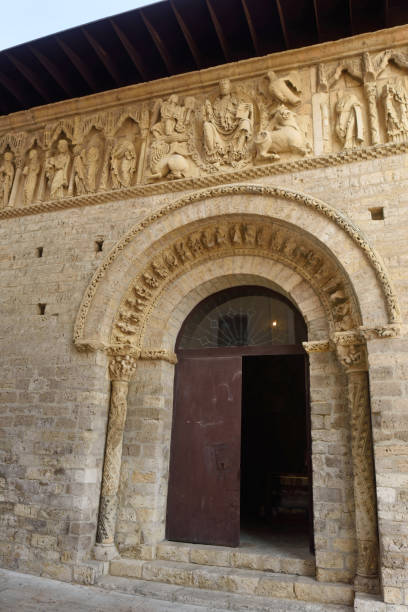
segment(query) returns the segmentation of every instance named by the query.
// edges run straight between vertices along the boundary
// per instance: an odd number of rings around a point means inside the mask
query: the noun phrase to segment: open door
[[[168,540],[228,546],[238,546],[240,537],[240,457],[241,435],[241,396],[242,356],[216,356],[217,351],[210,349],[205,356],[185,356],[180,350],[175,384],[173,426],[171,448],[169,485],[167,509],[167,527],[166,536]]]

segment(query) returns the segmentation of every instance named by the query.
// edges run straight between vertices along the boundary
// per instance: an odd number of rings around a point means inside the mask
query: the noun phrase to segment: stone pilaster
[[[364,340],[353,333],[336,333],[334,339],[339,360],[347,375],[348,385],[348,399],[351,423],[351,437],[355,510],[356,535],[357,539],[357,565],[355,582],[356,590],[366,592],[378,592],[379,587],[378,576],[378,535],[373,455],[373,448],[367,365],[366,348]]]
[[[124,425],[126,420],[128,387],[130,378],[135,371],[137,362],[136,358],[128,355],[112,357],[109,366],[109,371],[112,385],[103,470],[96,542],[94,553],[96,560],[109,560],[118,555],[114,542],[117,507],[117,494],[119,486]]]

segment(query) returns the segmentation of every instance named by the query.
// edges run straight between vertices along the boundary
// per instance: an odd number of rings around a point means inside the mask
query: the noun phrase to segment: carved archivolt
[[[255,254],[282,262],[298,271],[317,292],[325,308],[333,331],[347,330],[356,327],[359,321],[359,314],[352,292],[344,275],[323,250],[299,232],[289,229],[282,224],[263,221],[258,223],[242,215],[239,217],[217,218],[209,223],[204,222],[184,234],[180,235],[155,255],[135,279],[123,298],[112,328],[111,345],[139,345],[150,314],[158,297],[167,285],[185,271],[208,259],[225,257],[230,255]]]
[[[165,217],[172,212],[198,201],[223,196],[238,194],[257,195],[274,197],[296,202],[311,209],[328,218],[340,227],[364,253],[374,270],[382,289],[388,313],[389,324],[395,324],[399,322],[400,316],[398,301],[384,265],[381,259],[364,237],[359,229],[342,214],[320,200],[299,193],[276,187],[255,185],[237,185],[233,186],[224,186],[190,194],[176,201],[171,203],[147,217],[133,228],[112,250],[95,274],[87,290],[80,307],[75,326],[74,335],[74,341],[80,348],[86,318],[98,286],[108,269],[118,256],[137,235],[156,221]],[[165,269],[160,272],[151,270],[152,282],[159,282],[159,273],[168,275],[172,272],[167,263]],[[135,318],[133,322],[123,320],[124,324],[137,325]],[[174,253],[174,271],[179,259]],[[138,315],[136,311],[128,315],[137,318]],[[143,283],[146,292],[152,288]],[[205,248],[202,244],[203,253]],[[136,298],[142,300],[140,296]]]

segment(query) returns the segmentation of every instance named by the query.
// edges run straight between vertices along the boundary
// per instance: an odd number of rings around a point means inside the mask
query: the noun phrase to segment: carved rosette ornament
[[[114,541],[117,507],[117,495],[119,484],[124,426],[126,421],[128,387],[129,381],[136,369],[137,357],[129,355],[117,355],[112,357],[109,366],[109,371],[112,383],[111,397],[105,451],[99,513],[95,552],[95,558],[102,560],[108,560],[117,555]]]
[[[355,584],[358,591],[377,592],[379,587],[378,580],[378,538],[373,457],[373,448],[367,366],[366,345],[362,335],[354,332],[335,333],[334,340],[339,360],[347,375],[348,383],[348,398],[351,422],[351,438],[354,479],[355,516],[357,544],[357,567]]]

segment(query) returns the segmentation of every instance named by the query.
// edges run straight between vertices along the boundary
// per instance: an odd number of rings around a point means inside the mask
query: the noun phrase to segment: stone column
[[[128,355],[111,357],[109,368],[112,388],[106,440],[100,502],[96,540],[94,555],[96,559],[107,561],[119,555],[114,542],[117,508],[117,495],[119,483],[122,453],[123,433],[126,419],[128,387],[129,381],[136,368],[137,358]]]
[[[379,123],[377,105],[377,88],[375,82],[367,82],[363,85],[368,103],[368,112],[369,122],[371,137],[371,144],[376,145],[380,143],[380,138]]]
[[[355,583],[356,590],[374,593],[379,591],[378,570],[378,535],[372,434],[366,351],[365,342],[353,334],[344,333],[335,334],[335,341],[338,357],[347,375],[348,383],[348,398],[351,426],[351,438],[355,511],[356,534],[357,540],[357,565]]]

